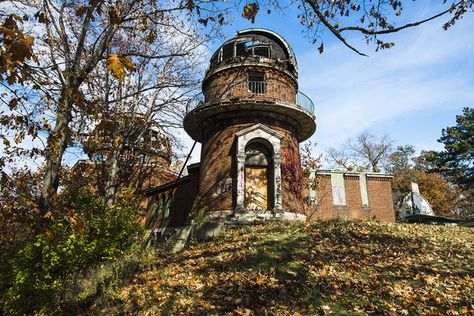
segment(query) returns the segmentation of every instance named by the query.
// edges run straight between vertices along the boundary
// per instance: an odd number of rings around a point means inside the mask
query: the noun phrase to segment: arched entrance
[[[280,142],[283,136],[262,124],[256,124],[235,134],[237,140],[236,163],[236,193],[235,214],[241,214],[249,211],[262,210],[271,210],[274,212],[282,212],[281,177],[281,157]]]
[[[263,139],[254,139],[249,142],[245,148],[245,201],[244,203],[247,210],[256,211],[272,209],[274,204],[272,195],[273,189],[273,165],[272,152],[267,141]]]

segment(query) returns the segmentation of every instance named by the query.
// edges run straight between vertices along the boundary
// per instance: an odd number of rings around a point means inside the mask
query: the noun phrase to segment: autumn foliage
[[[34,177],[24,172],[19,172],[15,178],[10,179],[9,193],[2,192],[1,198],[5,199],[0,205],[0,222],[2,229],[2,236],[0,240],[0,265],[2,269],[0,276],[0,314],[12,315],[35,314],[44,315],[62,313],[79,278],[96,265],[115,259],[120,256],[140,239],[142,228],[138,223],[139,212],[136,203],[136,198],[132,191],[120,191],[113,207],[107,207],[104,198],[82,189],[78,191],[65,189],[58,197],[46,219],[40,216],[37,207],[31,200],[39,192],[34,189]],[[42,230],[38,231],[36,223],[49,220],[49,224]],[[30,184],[26,180],[31,180],[33,188],[29,188]]]
[[[371,222],[332,220],[313,224],[277,222],[244,227],[229,228],[223,238],[192,245],[182,253],[174,254],[157,253],[152,266],[143,269],[106,295],[100,296],[84,314],[104,313],[108,314],[229,315],[314,315],[321,314],[432,315],[466,315],[474,313],[474,282],[472,273],[474,237],[468,228],[397,224],[383,224]]]

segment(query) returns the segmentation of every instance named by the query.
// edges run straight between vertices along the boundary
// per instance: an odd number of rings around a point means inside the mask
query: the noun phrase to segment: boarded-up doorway
[[[273,200],[270,195],[273,193],[271,184],[273,183],[272,178],[273,173],[271,169],[272,165],[272,155],[270,149],[266,145],[265,140],[256,139],[248,143],[245,152],[246,157],[245,162],[245,205],[247,209],[252,211],[267,210],[272,208]]]
[[[252,210],[264,210],[268,209],[268,166],[245,166],[245,194],[247,205],[247,209]]]

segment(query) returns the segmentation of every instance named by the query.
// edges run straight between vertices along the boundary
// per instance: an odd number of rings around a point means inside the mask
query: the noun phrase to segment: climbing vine
[[[289,184],[289,188],[290,192],[294,194],[297,198],[301,198],[302,196],[303,183],[302,182],[302,171],[301,167],[300,158],[293,150],[287,149],[282,149],[282,160],[281,167],[283,178],[287,180]]]

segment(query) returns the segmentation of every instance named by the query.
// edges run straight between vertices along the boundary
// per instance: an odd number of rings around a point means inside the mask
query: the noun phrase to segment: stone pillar
[[[237,183],[236,188],[237,192],[236,197],[236,202],[235,213],[244,213],[245,211],[245,204],[244,206],[245,200],[245,152],[243,152],[239,151],[237,155]]]
[[[282,205],[282,201],[281,168],[281,156],[280,152],[275,152],[274,155],[273,159],[274,163],[274,195],[275,193],[274,200],[274,212],[279,213],[283,212]]]

